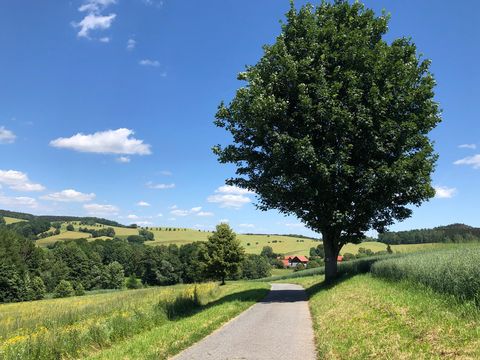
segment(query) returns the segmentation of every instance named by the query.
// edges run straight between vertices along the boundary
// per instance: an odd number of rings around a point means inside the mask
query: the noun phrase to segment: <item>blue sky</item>
[[[43,214],[96,215],[122,222],[211,229],[217,222],[227,219],[238,232],[310,233],[293,217],[285,218],[274,211],[262,212],[254,209],[254,195],[224,186],[224,180],[233,174],[233,167],[218,164],[210,149],[213,144],[229,142],[229,135],[212,124],[219,101],[230,99],[240,84],[235,75],[260,58],[262,45],[272,43],[279,32],[279,21],[289,8],[288,0],[213,0],[204,2],[173,0],[127,0],[37,1],[17,0],[0,4],[0,40],[2,48],[0,63],[0,208]],[[438,82],[436,97],[443,110],[443,122],[432,133],[440,159],[432,181],[438,190],[436,198],[414,211],[411,219],[392,226],[393,230],[427,227],[457,222],[480,226],[477,212],[480,201],[480,145],[477,98],[480,75],[477,63],[480,53],[478,20],[480,2],[466,1],[459,7],[450,2],[406,0],[400,1],[365,1],[378,12],[384,7],[392,16],[387,40],[411,35],[421,53],[432,60],[432,70]]]

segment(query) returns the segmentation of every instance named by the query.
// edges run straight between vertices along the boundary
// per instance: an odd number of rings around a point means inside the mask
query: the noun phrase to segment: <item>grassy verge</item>
[[[217,284],[185,285],[161,288],[154,288],[64,299],[57,299],[34,302],[0,305],[0,359],[34,359],[77,358],[99,353],[119,343],[118,350],[153,332],[158,331],[162,337],[171,327],[193,318],[205,311],[210,311],[212,319],[208,328],[199,323],[195,323],[185,329],[178,328],[176,333],[165,338],[164,347],[168,353],[180,349],[183,344],[189,344],[188,340],[178,341],[183,338],[196,340],[242,311],[267,293],[268,285],[264,283],[253,283],[237,282],[220,288]],[[146,353],[150,350],[143,347],[142,352]],[[221,316],[214,317],[216,310]]]
[[[186,317],[180,316],[167,323],[117,344],[109,349],[94,354],[88,359],[166,359],[193,344],[248,308],[267,294],[269,287],[266,283],[254,285],[246,282],[236,282],[221,288],[222,293],[217,300],[209,303],[202,308]]]
[[[406,282],[394,283],[375,278],[368,274],[346,277],[338,283],[329,287],[322,285],[322,277],[295,278],[290,281],[303,285],[310,295],[310,307],[314,324],[315,338],[319,359],[365,359],[369,358],[384,359],[469,359],[480,358],[480,312],[472,302],[458,302],[452,297],[435,293],[429,289],[416,287]]]

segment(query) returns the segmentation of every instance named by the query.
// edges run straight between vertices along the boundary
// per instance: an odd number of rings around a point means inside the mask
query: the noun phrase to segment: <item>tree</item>
[[[205,248],[204,256],[207,267],[207,272],[211,278],[222,281],[220,282],[224,286],[226,277],[235,274],[238,270],[244,258],[244,251],[240,244],[240,241],[237,239],[235,234],[228,224],[222,223],[216,226],[216,229],[212,235],[208,237]]]
[[[54,293],[54,297],[57,298],[61,298],[73,296],[75,293],[72,285],[69,281],[65,280],[61,280],[57,286],[55,288]]]
[[[395,221],[402,221],[411,215],[410,205],[419,205],[435,195],[430,178],[437,158],[427,134],[440,122],[438,105],[434,100],[435,81],[429,70],[430,61],[419,58],[414,42],[404,37],[388,43],[383,38],[388,29],[388,15],[379,16],[359,3],[338,0],[333,3],[325,2],[315,8],[308,4],[297,11],[292,3],[280,35],[272,46],[264,46],[264,55],[256,65],[249,67],[237,77],[248,84],[239,89],[230,105],[221,104],[216,115],[216,125],[232,133],[234,143],[223,147],[217,144],[213,149],[221,163],[232,163],[237,166],[236,177],[227,180],[227,184],[254,191],[258,196],[258,208],[262,210],[276,209],[282,213],[295,215],[311,229],[321,233],[324,244],[327,282],[337,276],[337,255],[344,244],[361,242],[367,230],[372,229],[382,232]]]
[[[134,274],[133,274],[129,276],[126,283],[126,287],[129,289],[138,289],[142,287],[141,283],[139,282]]]
[[[32,300],[40,300],[44,298],[46,293],[46,288],[44,283],[41,277],[36,276],[33,279],[30,284],[32,296]]]
[[[69,224],[66,226],[66,230],[69,231],[73,231],[75,230],[73,225],[71,224]]]
[[[119,262],[114,261],[106,266],[104,274],[103,287],[109,289],[119,289],[123,288],[124,284],[124,276],[125,278],[123,266]]]
[[[0,226],[5,225],[6,225],[6,221],[5,221],[4,217],[0,216]]]

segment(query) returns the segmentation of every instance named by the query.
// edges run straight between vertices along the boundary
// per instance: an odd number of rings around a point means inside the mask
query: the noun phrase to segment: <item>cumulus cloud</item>
[[[457,146],[460,148],[467,149],[471,149],[473,150],[477,148],[476,144],[464,144]]]
[[[0,144],[9,144],[14,143],[16,139],[16,135],[11,131],[7,129],[3,126],[0,126]]]
[[[458,160],[453,163],[456,165],[467,165],[471,166],[475,169],[480,169],[480,154],[476,154],[476,155],[471,156]]]
[[[144,227],[142,226],[148,226],[153,225],[153,223],[149,221],[141,221],[137,222],[137,225]]]
[[[206,200],[211,203],[217,203],[220,207],[227,208],[241,208],[242,206],[251,202],[251,199],[247,195],[254,194],[254,192],[246,189],[242,189],[235,186],[225,185],[221,186],[215,190],[215,194],[211,195]]]
[[[87,0],[79,7],[78,11],[87,13],[79,23],[72,23],[73,27],[78,28],[79,30],[76,36],[90,39],[90,32],[109,29],[116,17],[116,13],[111,13],[107,15],[102,14],[102,11],[106,9],[109,6],[116,3],[116,0]],[[108,37],[102,37],[97,40],[104,42],[109,42],[110,38]]]
[[[0,204],[6,207],[13,208],[21,208],[19,209],[26,208],[32,209],[38,207],[38,203],[35,198],[27,197],[13,197],[5,196],[4,194],[0,193]]]
[[[97,204],[93,203],[91,204],[87,204],[83,205],[83,208],[87,211],[89,215],[100,215],[98,216],[107,215],[114,215],[118,214],[119,209],[115,206],[114,205],[102,204]]]
[[[139,219],[139,217],[137,215],[133,214],[129,214],[127,217],[128,219],[133,220]]]
[[[295,228],[299,228],[304,227],[304,224],[300,223],[286,223],[284,224],[286,227]]]
[[[197,206],[199,207],[194,207],[189,210],[184,210],[180,209],[175,205],[171,207],[171,209],[170,214],[176,216],[183,217],[187,216],[192,215],[203,217],[214,216],[214,214],[210,212],[201,211],[203,207]]]
[[[192,210],[191,211],[195,213],[200,212],[202,208],[203,207],[194,207],[190,209]]]
[[[129,38],[127,42],[126,49],[130,51],[134,50],[136,46],[136,40],[133,39],[133,38]]]
[[[175,210],[170,211],[171,215],[182,217],[188,216],[190,213],[190,211],[188,210],[175,209]]]
[[[158,184],[156,184],[152,182],[148,182],[147,185],[150,189],[161,189],[159,190],[170,189],[175,188],[175,184],[174,183],[166,184],[162,183]]]
[[[87,202],[92,200],[97,196],[93,193],[84,193],[77,191],[73,189],[68,189],[45,195],[40,198],[44,200],[63,202]]]
[[[144,201],[140,201],[135,205],[143,207],[147,207],[152,206],[147,202]]]
[[[46,188],[43,185],[36,183],[30,181],[27,174],[19,171],[13,170],[0,170],[0,183],[14,190],[27,192],[42,191]]]
[[[451,198],[456,194],[457,190],[456,188],[451,188],[444,186],[434,186],[435,193],[435,197],[438,198]]]
[[[143,141],[132,137],[134,134],[134,130],[123,128],[120,129],[103,131],[92,134],[88,134],[78,133],[68,138],[59,138],[51,141],[50,145],[54,147],[74,150],[80,152],[108,154],[139,155],[147,155],[151,154],[151,146]]]
[[[239,227],[246,228],[254,228],[255,226],[254,224],[244,223],[240,224],[239,223]]]

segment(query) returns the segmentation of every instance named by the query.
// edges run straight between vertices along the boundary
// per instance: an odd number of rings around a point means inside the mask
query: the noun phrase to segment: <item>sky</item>
[[[262,45],[273,43],[280,30],[280,22],[289,7],[289,0],[212,0],[208,1],[154,0],[108,0],[40,1],[14,0],[0,3],[0,168],[0,208],[37,214],[88,215],[104,217],[126,224],[189,227],[211,230],[219,222],[228,221],[237,232],[315,234],[307,229],[294,217],[285,217],[274,211],[262,212],[255,208],[255,194],[225,185],[224,181],[235,173],[233,166],[219,164],[211,150],[212,145],[230,143],[229,134],[213,125],[214,115],[221,100],[229,101],[242,83],[236,80],[236,74],[258,61],[262,54]],[[480,201],[480,109],[477,105],[480,71],[477,63],[480,53],[478,18],[480,2],[467,0],[460,7],[451,2],[405,0],[401,1],[374,0],[364,2],[379,14],[385,8],[391,15],[390,29],[385,39],[389,41],[402,36],[411,37],[424,57],[432,60],[432,70],[437,81],[436,99],[441,105],[443,122],[431,133],[439,159],[432,181],[437,193],[435,198],[415,210],[410,219],[392,226],[391,230],[425,228],[457,222],[480,226],[478,212]],[[298,7],[306,1],[296,1]]]

